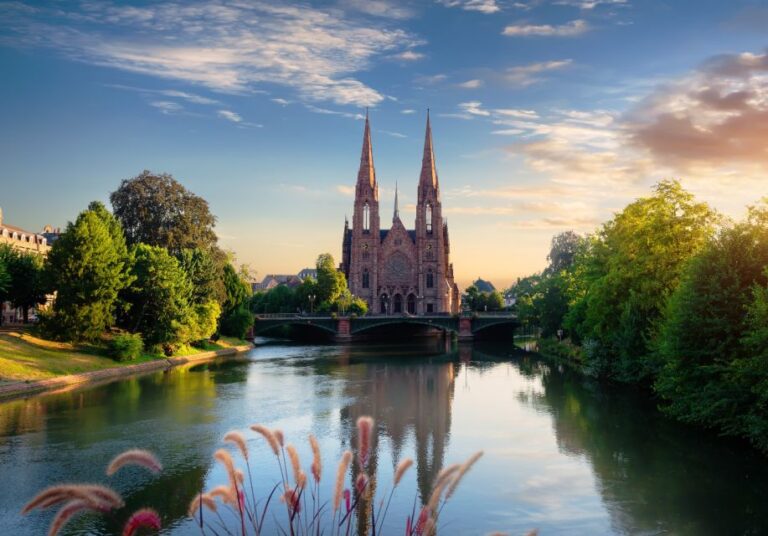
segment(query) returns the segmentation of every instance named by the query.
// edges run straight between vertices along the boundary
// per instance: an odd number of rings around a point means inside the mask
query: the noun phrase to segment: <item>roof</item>
[[[492,292],[496,290],[495,286],[489,281],[484,280],[479,278],[473,282],[473,286],[474,286],[481,292]]]
[[[415,243],[416,241],[416,231],[414,230],[406,230],[411,240]],[[383,242],[387,236],[389,231],[390,230],[380,230],[380,241]]]

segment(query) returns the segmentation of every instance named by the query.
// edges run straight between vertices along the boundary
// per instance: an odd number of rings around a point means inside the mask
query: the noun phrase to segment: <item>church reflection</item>
[[[413,457],[419,498],[423,502],[429,498],[437,475],[444,465],[451,427],[451,411],[457,368],[453,361],[445,359],[428,367],[417,360],[378,361],[352,364],[347,371],[351,381],[346,382],[343,395],[351,402],[341,408],[340,417],[342,426],[346,431],[343,436],[351,448],[357,445],[357,433],[356,422],[360,416],[369,415],[376,420],[377,438],[372,447],[369,471],[374,476],[380,469],[382,475],[391,475],[399,462],[406,457]],[[358,510],[358,525],[360,533],[364,533],[370,520],[370,504],[363,504]],[[380,468],[381,449],[385,439],[391,448],[392,468]],[[371,484],[375,493],[377,484],[374,480]],[[383,476],[385,483],[389,484],[388,476]],[[412,442],[413,452],[407,452]]]

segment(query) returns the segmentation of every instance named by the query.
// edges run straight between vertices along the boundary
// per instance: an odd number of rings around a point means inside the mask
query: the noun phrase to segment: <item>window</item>
[[[363,231],[365,232],[369,232],[370,230],[370,208],[367,202],[366,202],[363,208]]]
[[[365,290],[366,289],[370,288],[370,275],[368,269],[364,269],[362,276],[362,286]]]
[[[433,313],[434,311],[434,305],[431,303],[427,303],[426,306],[426,312],[429,313]]]
[[[426,212],[425,216],[426,224],[426,229],[427,233],[432,233],[432,206],[429,202],[426,207]]]
[[[432,269],[429,269],[426,275],[426,287],[429,288],[433,288],[434,286],[434,275],[432,271]]]

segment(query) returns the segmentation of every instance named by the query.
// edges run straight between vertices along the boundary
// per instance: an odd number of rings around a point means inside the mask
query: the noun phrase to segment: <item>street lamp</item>
[[[314,302],[316,298],[316,295],[314,294],[310,294],[308,297],[308,298],[310,302],[310,314],[313,314],[313,310]]]

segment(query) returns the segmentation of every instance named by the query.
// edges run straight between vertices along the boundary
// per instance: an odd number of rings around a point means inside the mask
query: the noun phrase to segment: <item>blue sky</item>
[[[745,206],[768,193],[768,5],[758,1],[527,0],[447,0],[412,2],[344,0],[309,3],[240,1],[210,2],[0,2],[0,118],[0,202],[7,222],[37,231],[45,224],[62,226],[94,199],[105,200],[121,181],[146,169],[170,173],[212,205],[221,242],[261,275],[297,272],[325,250],[339,257],[344,215],[350,213],[362,135],[362,113],[370,107],[383,226],[389,222],[397,180],[403,220],[412,220],[427,107],[431,109],[437,162],[456,272],[461,285],[480,275],[502,285],[543,267],[551,235],[569,229],[587,233],[663,177],[677,177],[696,194],[730,216],[740,217]]]

